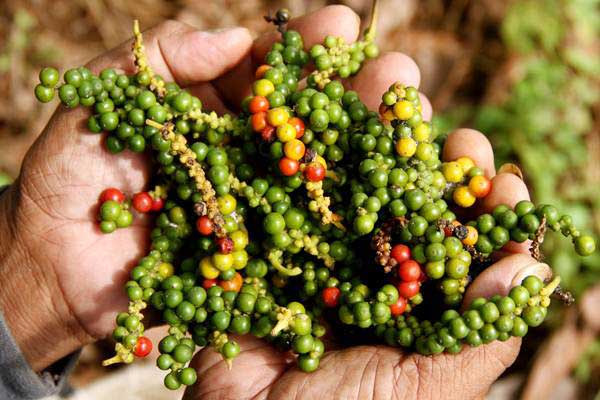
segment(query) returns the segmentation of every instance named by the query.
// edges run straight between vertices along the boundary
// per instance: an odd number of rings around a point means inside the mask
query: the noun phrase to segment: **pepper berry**
[[[406,299],[403,297],[398,297],[398,299],[394,304],[390,305],[390,311],[392,315],[392,316],[396,317],[402,315],[406,309],[407,303]]]
[[[340,295],[340,289],[336,287],[328,287],[323,290],[322,295],[322,299],[325,305],[328,307],[332,308],[337,306],[339,301]]]
[[[326,170],[319,162],[313,162],[307,166],[304,171],[304,175],[309,181],[313,182],[317,182],[321,181],[325,178],[326,174]]]
[[[146,213],[152,210],[153,202],[152,198],[148,192],[139,192],[134,195],[132,199],[132,205],[135,210],[141,213]]]
[[[410,259],[401,263],[398,267],[398,274],[399,278],[406,282],[411,282],[419,280],[422,272],[419,264],[415,261]]]
[[[399,283],[397,287],[399,295],[402,297],[409,299],[413,297],[418,294],[420,290],[420,286],[418,282],[419,281],[410,281],[408,282],[403,282]]]
[[[196,227],[199,233],[205,236],[208,236],[212,234],[214,230],[214,225],[213,223],[208,216],[202,216],[197,219],[196,223]]]
[[[158,211],[162,210],[162,209],[164,206],[164,199],[160,198],[162,197],[154,196],[152,199],[152,204],[151,211],[157,212]]]
[[[100,198],[100,202],[103,203],[110,200],[113,201],[120,203],[124,201],[125,200],[125,196],[121,190],[114,188],[107,188],[101,193]]]
[[[392,258],[393,258],[400,264],[410,259],[411,255],[410,248],[407,246],[403,244],[398,244],[394,246],[393,246],[390,254]]]
[[[279,168],[281,172],[284,176],[291,176],[295,174],[298,170],[299,169],[299,165],[298,161],[285,157],[284,157],[280,159],[279,164]]]
[[[148,338],[144,336],[140,336],[137,340],[133,353],[136,357],[144,357],[148,355],[152,350],[153,346],[151,340]]]
[[[216,242],[219,252],[223,254],[228,254],[232,252],[233,250],[234,244],[232,239],[228,237],[221,237],[216,240]]]
[[[208,289],[218,284],[218,280],[215,278],[211,279],[204,279],[202,283],[202,287],[205,289]]]

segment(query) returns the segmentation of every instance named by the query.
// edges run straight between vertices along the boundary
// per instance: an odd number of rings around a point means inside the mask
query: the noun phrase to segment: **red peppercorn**
[[[228,254],[232,252],[233,251],[233,247],[234,245],[233,240],[228,237],[221,237],[216,240],[216,243],[220,253],[224,254]]]
[[[265,112],[269,110],[269,103],[266,97],[262,96],[254,96],[249,103],[248,107],[249,111],[253,114],[260,112]]]
[[[153,200],[151,196],[150,196],[148,192],[139,192],[134,195],[132,199],[132,205],[135,210],[141,213],[146,213],[152,210],[152,206]]]
[[[220,280],[217,284],[221,287],[226,291],[230,291],[239,292],[243,283],[243,279],[241,275],[241,274],[236,272],[233,279],[226,281],[224,280]]]
[[[133,353],[136,357],[144,357],[148,355],[152,350],[153,346],[151,340],[148,338],[144,336],[140,336],[137,340],[136,344],[134,348]]]
[[[205,236],[208,236],[212,234],[214,230],[214,225],[213,223],[208,216],[202,216],[197,219],[196,224],[197,229],[199,233]]]
[[[422,272],[420,266],[416,261],[410,259],[401,263],[398,268],[398,275],[404,282],[418,281]]]
[[[409,260],[411,256],[411,252],[409,247],[403,244],[398,244],[394,246],[393,246],[390,254],[392,258],[393,258],[400,264],[407,260]]]
[[[314,163],[309,164],[304,171],[304,175],[309,181],[313,182],[317,182],[321,181],[325,178],[326,172],[325,168],[321,164],[317,162],[312,162]]]
[[[257,113],[252,115],[251,120],[251,125],[254,131],[259,132],[267,126],[266,113],[264,112],[259,112]]]
[[[409,299],[413,297],[418,294],[420,290],[420,286],[418,282],[416,281],[411,281],[407,282],[402,282],[398,284],[397,288],[400,296]]]
[[[288,123],[294,127],[296,131],[296,137],[297,139],[301,138],[304,134],[305,130],[305,125],[303,121],[299,118],[297,117],[293,117],[288,120]]]
[[[271,126],[272,125],[268,125],[260,131],[261,138],[266,142],[272,142],[275,138],[275,131],[276,133],[275,127]]]
[[[337,306],[339,301],[340,295],[341,293],[339,288],[335,287],[328,287],[323,290],[322,294],[322,298],[325,305],[332,308]]]
[[[396,317],[401,315],[402,314],[403,314],[406,309],[407,303],[406,299],[403,297],[399,297],[395,304],[390,305],[390,309],[392,316]]]
[[[209,288],[217,285],[218,284],[218,280],[216,278],[214,279],[204,279],[204,281],[202,283],[203,288],[205,289],[209,289]]]
[[[162,210],[162,209],[164,206],[164,199],[160,198],[162,197],[155,196],[153,198],[151,210],[156,212]]]
[[[281,158],[278,164],[280,170],[283,175],[287,176],[291,176],[295,174],[298,170],[299,169],[299,165],[298,161],[286,157],[282,157],[284,158]]]
[[[122,191],[116,188],[107,188],[101,193],[100,198],[100,202],[103,203],[110,200],[110,201],[114,201],[120,203],[124,201],[125,197],[125,196]]]

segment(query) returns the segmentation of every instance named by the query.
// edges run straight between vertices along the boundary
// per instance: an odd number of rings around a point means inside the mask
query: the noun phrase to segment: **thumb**
[[[148,61],[155,73],[159,74],[167,81],[174,81],[183,86],[212,80],[225,73],[239,63],[250,51],[252,44],[252,38],[248,30],[244,28],[233,28],[215,31],[199,31],[191,26],[178,21],[168,20],[143,33],[144,46]],[[96,72],[104,68],[113,67],[129,72],[134,71],[134,66],[131,49],[132,41],[131,39],[90,62],[87,66]]]
[[[476,398],[485,394],[491,385],[515,360],[519,352],[521,342],[520,338],[512,338],[504,342],[495,341],[486,345],[475,347],[465,346],[459,356],[445,355],[438,358],[432,365],[442,364],[447,371],[462,371],[458,373],[452,373],[452,379],[445,380],[453,383],[445,388],[448,392],[443,398],[458,398],[455,393],[460,393],[466,398]],[[496,294],[507,295],[511,288],[521,283],[524,278],[530,275],[535,275],[544,281],[552,276],[552,272],[549,266],[536,260],[528,255],[520,253],[505,257],[482,272],[469,287],[464,298],[463,307],[467,307],[476,298],[481,297],[488,298]],[[435,368],[431,368],[434,373]],[[436,360],[435,356],[432,360]]]
[[[274,384],[287,369],[292,360],[264,340],[257,338],[250,334],[241,336],[235,335],[230,336],[240,345],[241,350],[234,360],[231,369],[223,359],[220,353],[216,352],[213,347],[206,347],[197,353],[189,366],[196,368],[198,375],[198,379],[196,383],[186,389],[184,399],[242,399],[259,397]]]
[[[544,281],[552,277],[552,272],[550,268],[547,264],[539,262],[528,254],[516,253],[503,258],[486,269],[480,274],[468,288],[463,301],[463,307],[468,307],[475,298],[481,297],[488,298],[494,295],[507,295],[512,287],[519,285],[524,278],[530,275],[535,275]]]

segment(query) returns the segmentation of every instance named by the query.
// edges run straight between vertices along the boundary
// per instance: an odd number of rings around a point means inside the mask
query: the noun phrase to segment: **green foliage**
[[[517,61],[515,69],[521,75],[511,88],[509,97],[500,105],[486,105],[452,110],[436,120],[436,125],[441,132],[471,119],[475,127],[488,135],[495,149],[497,165],[516,161],[522,166],[533,196],[539,203],[553,203],[572,216],[577,225],[599,233],[598,215],[600,211],[599,181],[589,172],[600,162],[597,155],[589,154],[585,139],[593,127],[593,107],[599,100],[600,60],[593,50],[595,41],[600,33],[600,0],[518,0],[510,6],[501,26],[502,39],[509,53],[515,53]],[[598,252],[584,261],[573,253],[568,240],[548,237],[544,249],[547,259],[562,277],[566,286],[579,294],[588,286],[600,280],[600,256]]]
[[[10,184],[12,181],[12,180],[9,176],[5,174],[0,171],[0,187]]]

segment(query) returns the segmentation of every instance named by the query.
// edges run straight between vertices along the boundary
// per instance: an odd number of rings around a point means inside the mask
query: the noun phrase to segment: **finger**
[[[497,206],[503,204],[513,208],[520,200],[529,200],[530,198],[528,189],[523,180],[514,174],[506,173],[500,173],[492,178],[492,188],[489,194],[484,199],[482,204],[485,212],[490,212]]]
[[[443,370],[456,371],[463,371],[453,379],[447,379],[443,381],[452,381],[451,387],[443,390],[449,390],[448,396],[444,395],[440,398],[448,398],[454,393],[461,393],[461,388],[468,388],[473,398],[484,395],[491,385],[517,357],[521,342],[520,338],[512,338],[506,342],[496,341],[486,345],[477,347],[465,346],[459,355],[455,356],[449,355],[441,357],[439,361],[443,366]],[[489,298],[496,294],[506,296],[511,288],[521,283],[524,278],[533,274],[544,280],[551,278],[552,272],[548,265],[539,262],[530,256],[522,254],[515,254],[504,258],[483,271],[468,288],[462,306],[467,306],[477,297]],[[435,372],[436,367],[432,361],[431,371]]]
[[[251,94],[251,83],[255,80],[254,76],[256,67],[253,62],[249,54],[237,65],[231,70],[222,76],[213,81],[212,85],[219,97],[223,99],[227,106],[235,110],[239,110],[242,100]]]
[[[529,255],[523,254],[512,254],[502,259],[486,269],[478,276],[468,288],[463,301],[463,304],[468,306],[475,298],[480,297],[488,298],[496,294],[503,295],[507,295],[511,288],[520,284],[523,279],[530,275],[535,275],[544,280],[550,278],[552,274],[550,267],[546,263],[541,263]]]
[[[327,35],[342,37],[349,43],[354,42],[359,35],[360,19],[356,13],[348,7],[341,5],[331,5],[297,18],[290,20],[288,27],[299,32],[303,36],[305,50],[309,50],[314,45],[322,42]],[[264,63],[264,59],[266,55],[276,41],[281,41],[281,34],[273,30],[255,39],[251,54],[236,66],[231,72],[216,80],[214,84],[226,100],[233,105],[239,104],[244,97],[250,94],[250,88],[254,78],[254,71],[256,66]]]
[[[398,349],[384,346],[360,346],[327,353],[314,373],[307,374],[294,367],[277,380],[264,396],[265,398],[284,399],[290,398],[299,399],[337,398],[346,399],[388,399],[393,392],[393,398],[410,399],[452,399],[461,400],[481,397],[498,377],[516,358],[520,341],[515,339],[504,342],[497,342],[476,348],[465,347],[459,355],[448,355],[444,354],[435,356],[404,355]]]
[[[299,32],[303,37],[305,50],[309,50],[314,45],[322,42],[327,35],[331,35],[344,38],[347,43],[352,43],[358,38],[360,26],[360,17],[349,7],[342,5],[331,5],[294,19],[289,22],[288,27]],[[262,63],[267,53],[270,49],[274,42],[280,40],[280,33],[272,31],[261,36],[255,41],[252,52],[253,58],[257,63]]]
[[[211,347],[206,347],[197,354],[191,362],[191,366],[197,369],[198,375],[197,383],[186,390],[184,399],[221,399],[226,398],[230,399],[253,398],[270,386],[283,374],[288,367],[289,361],[284,354],[278,351],[265,341],[250,335],[234,336],[241,349],[240,353],[233,361],[233,367],[229,369],[227,363],[223,360],[222,356]]]
[[[471,158],[477,166],[483,169],[486,176],[491,177],[495,175],[495,171],[493,150],[490,141],[481,133],[472,129],[461,128],[456,130],[449,134],[444,146],[443,153],[443,161],[452,161],[464,156]]]
[[[249,53],[252,43],[251,35],[246,28],[233,28],[215,32],[203,32],[183,23],[175,21],[166,21],[144,33],[144,42],[145,50],[149,63],[155,72],[160,75],[167,81],[174,81],[183,86],[211,80],[225,73],[240,62]],[[134,72],[133,59],[131,55],[131,39],[119,46],[89,63],[90,68],[97,71],[107,67],[113,67],[120,68],[128,72]]]
[[[359,94],[360,98],[370,110],[377,110],[381,101],[381,96],[394,82],[400,82],[405,85],[418,88],[420,83],[420,72],[418,67],[414,61],[409,57],[399,52],[386,53],[375,59],[366,61],[361,70],[350,82],[351,89],[356,90]]]
[[[492,212],[495,207],[502,204],[512,208],[521,200],[530,200],[529,191],[523,180],[514,174],[506,173],[500,173],[492,178],[492,188],[490,193],[483,199],[482,208],[484,212]],[[508,253],[520,253],[529,254],[529,249],[531,242],[528,240],[522,243],[511,241],[503,247],[502,251]]]
[[[191,94],[201,99],[202,105],[202,109],[205,111],[215,111],[217,114],[222,115],[226,113],[232,114],[219,94],[216,88],[211,83],[205,82],[189,86],[187,89]]]
[[[427,121],[431,121],[432,116],[433,112],[431,103],[427,97],[423,94],[419,93],[420,100],[422,108],[421,112],[423,117],[423,120]]]

